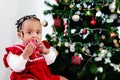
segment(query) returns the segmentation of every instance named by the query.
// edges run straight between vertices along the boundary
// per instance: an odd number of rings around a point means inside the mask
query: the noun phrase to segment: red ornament
[[[31,42],[35,45],[36,49],[38,47],[37,40],[36,40],[32,38],[33,39],[27,40],[29,41],[24,42],[25,47],[26,46]]]
[[[33,43],[36,48],[34,51],[35,52],[43,53],[42,52],[42,51],[39,46],[37,42],[37,40],[36,40],[33,38],[29,40],[25,42],[24,41],[25,48],[31,41]]]
[[[39,46],[37,42],[37,40],[36,40],[32,38],[33,39],[27,40],[29,41],[24,42],[25,47],[31,42],[35,45],[36,49],[35,48],[34,52],[38,52],[42,53],[42,51]],[[47,49],[51,48],[50,47],[50,44],[45,40],[42,41],[42,42]]]
[[[72,63],[73,64],[80,65],[82,61],[82,59],[80,55],[79,54],[72,56],[71,64]]]
[[[87,30],[85,28],[83,31],[82,29],[82,34],[87,34]]]
[[[113,31],[111,34],[110,32],[110,37],[113,38],[117,37],[116,36],[116,35]]]
[[[96,20],[93,18],[95,17],[93,17],[91,22],[90,22],[92,25],[96,25]]]
[[[62,19],[60,18],[55,18],[54,21],[54,26],[57,27],[62,25]]]

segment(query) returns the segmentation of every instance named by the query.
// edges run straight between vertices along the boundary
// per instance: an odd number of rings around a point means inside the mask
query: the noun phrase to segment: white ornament
[[[96,17],[98,17],[102,16],[102,12],[99,10],[98,12],[97,10]]]
[[[102,61],[102,57],[95,57],[95,61]]]
[[[74,34],[76,31],[76,29],[71,29],[71,34]]]
[[[65,53],[69,53],[69,50],[67,49],[66,48]]]
[[[107,19],[106,21],[107,23],[111,23],[115,20],[111,19]]]
[[[118,15],[116,14],[112,14],[111,13],[110,18],[115,20],[116,18],[117,20]]]
[[[115,1],[113,3],[109,5],[109,10],[112,12],[114,12],[116,8]]]
[[[71,52],[75,52],[75,43],[74,43],[70,45],[70,50]]]
[[[76,22],[79,21],[80,17],[79,15],[75,14],[72,16],[72,20]]]
[[[110,63],[111,63],[111,62],[110,58],[105,58],[105,63],[104,61],[105,64]]]
[[[103,67],[98,67],[98,72],[102,73],[103,71]]]

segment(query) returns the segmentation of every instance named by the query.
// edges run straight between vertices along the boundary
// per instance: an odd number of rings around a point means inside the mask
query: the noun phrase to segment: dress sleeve
[[[43,54],[43,55],[45,58],[47,65],[49,65],[53,63],[54,63],[54,62],[56,58],[57,54],[56,50],[52,47],[51,46],[50,51],[47,55]]]
[[[12,70],[16,72],[20,72],[24,70],[27,62],[28,61],[24,59],[22,55],[19,56],[15,54],[13,54],[10,52],[7,57],[7,61],[9,66]]]

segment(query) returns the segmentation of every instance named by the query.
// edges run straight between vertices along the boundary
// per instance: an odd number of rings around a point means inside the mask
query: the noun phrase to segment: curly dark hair
[[[35,16],[37,15],[27,15],[22,17],[18,20],[17,21],[15,25],[17,25],[17,32],[19,32],[21,30],[23,22],[29,19],[33,19],[32,18],[37,20],[40,21],[40,19]]]

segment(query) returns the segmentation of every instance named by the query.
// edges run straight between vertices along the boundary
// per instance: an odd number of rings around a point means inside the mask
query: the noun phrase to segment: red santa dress
[[[25,69],[20,72],[16,72],[11,69],[12,71],[12,73],[10,77],[10,80],[26,80],[30,78],[34,79],[35,80],[60,80],[60,76],[56,75],[53,75],[50,70],[47,64],[43,55],[39,54],[34,51],[34,52],[30,57],[28,61],[26,62]],[[18,45],[11,46],[6,48],[6,54],[4,56],[3,60],[6,67],[10,67],[8,63],[7,58],[10,52],[13,54],[20,56],[22,54],[25,47],[23,45],[17,44]]]

